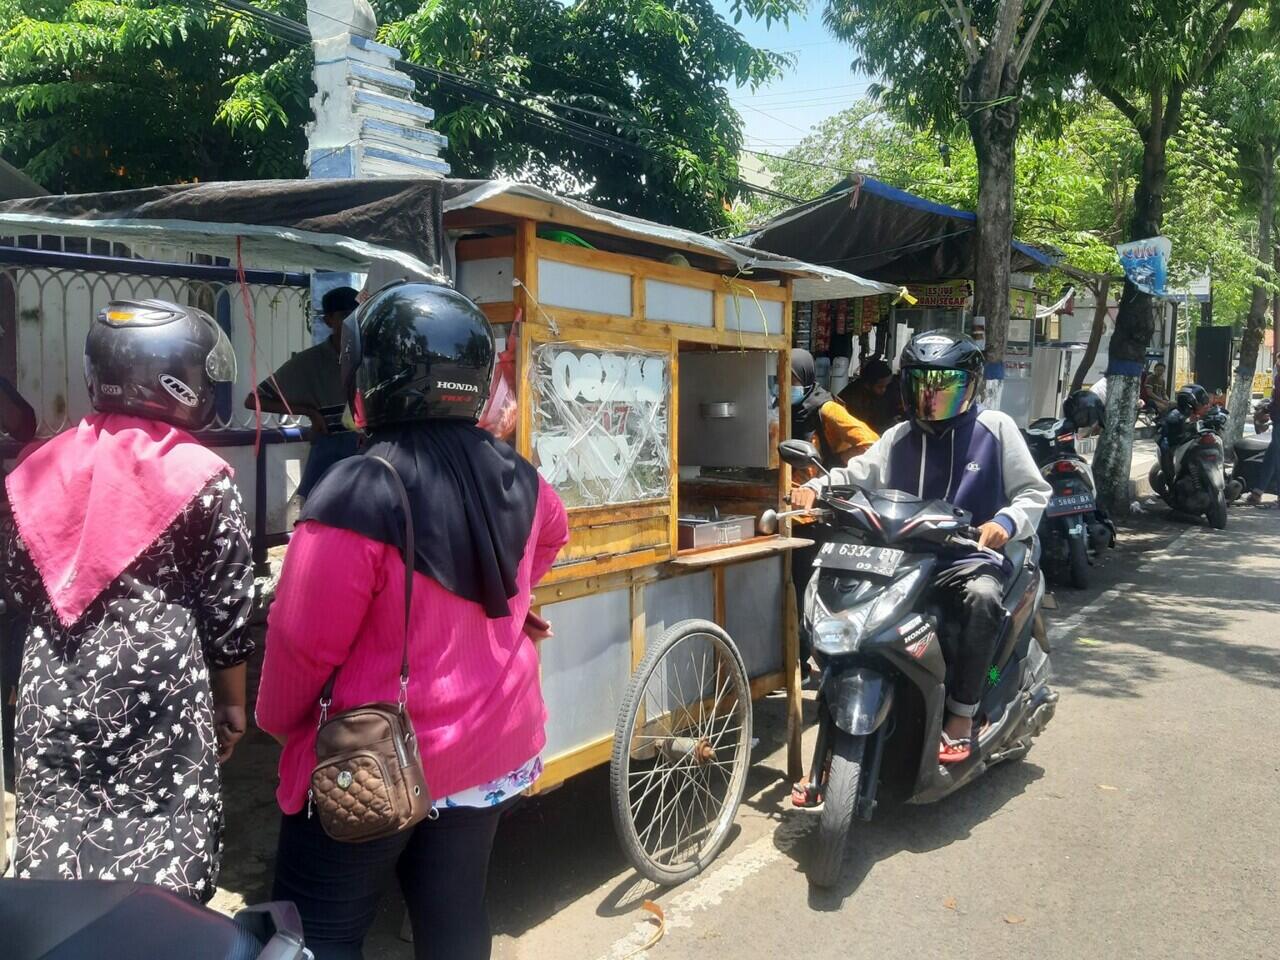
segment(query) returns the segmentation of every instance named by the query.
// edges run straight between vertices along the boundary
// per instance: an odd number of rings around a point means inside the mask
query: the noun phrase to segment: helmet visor
[[[234,383],[237,375],[237,363],[234,350],[224,331],[216,323],[211,326],[215,332],[215,343],[206,358],[205,365],[206,371],[210,379],[216,383]]]
[[[971,373],[956,369],[922,369],[914,368],[906,371],[914,413],[917,419],[930,422],[948,420],[960,415],[967,410],[972,399],[974,382]]]

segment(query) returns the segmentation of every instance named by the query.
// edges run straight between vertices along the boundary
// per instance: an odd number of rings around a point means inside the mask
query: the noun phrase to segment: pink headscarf
[[[184,431],[162,422],[117,414],[94,414],[30,453],[6,479],[8,496],[19,533],[40,574],[59,620],[70,628],[95,599],[160,536],[207,483],[221,472],[232,473],[227,463]]]

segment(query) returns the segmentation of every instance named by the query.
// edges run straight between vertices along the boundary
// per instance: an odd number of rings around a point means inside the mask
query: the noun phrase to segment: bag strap
[[[389,471],[393,487],[397,493],[404,520],[404,540],[402,556],[405,571],[404,604],[404,622],[401,663],[400,667],[398,704],[403,712],[407,699],[407,689],[410,672],[409,643],[413,586],[415,550],[414,529],[411,510],[407,492],[396,468],[387,460],[378,456],[368,456],[370,460],[380,463]],[[340,667],[335,667],[326,681],[321,693],[320,706],[321,710],[320,723],[325,721]]]

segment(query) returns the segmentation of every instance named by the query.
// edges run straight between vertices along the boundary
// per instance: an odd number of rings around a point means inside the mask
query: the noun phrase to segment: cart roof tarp
[[[831,299],[895,292],[899,288],[828,266],[813,264],[606,210],[554,194],[533,185],[504,181],[381,178],[342,180],[288,180],[182,184],[103,193],[38,197],[0,203],[0,235],[54,234],[180,245],[235,260],[238,245],[245,258],[255,262],[343,271],[363,271],[375,263],[393,264],[413,275],[441,279],[445,254],[442,221],[444,213],[494,205],[512,198],[536,204],[546,220],[586,229],[594,228],[642,245],[673,247],[700,254],[745,276],[766,272],[792,278],[794,300]]]
[[[976,214],[924,199],[869,177],[858,177],[838,185],[821,197],[790,208],[738,240],[760,250],[804,260],[888,282],[907,284],[973,278],[977,242]],[[1029,245],[1015,241],[1012,246],[1012,271],[1037,272],[1052,267],[1056,258]]]

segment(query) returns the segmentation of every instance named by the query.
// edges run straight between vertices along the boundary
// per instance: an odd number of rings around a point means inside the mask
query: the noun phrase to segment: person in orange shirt
[[[846,466],[850,460],[868,450],[879,438],[875,430],[856,417],[817,382],[815,362],[810,352],[794,348],[791,353],[791,437],[813,443],[819,451],[824,465],[829,469]],[[792,573],[798,611],[803,609],[804,594],[813,572],[813,562],[821,543],[808,526],[801,535],[815,541],[813,545],[792,551]],[[800,657],[803,671],[809,658],[810,641],[802,621],[800,625]],[[799,485],[817,475],[816,469],[792,468],[792,482]],[[796,518],[796,523],[810,524],[809,517]]]
[[[797,349],[791,352],[792,379],[791,384],[791,437],[806,440],[817,446],[826,468],[845,467],[851,458],[864,452],[879,439],[876,431],[856,417],[827,390],[816,382],[815,360],[807,350]],[[800,483],[809,478],[792,475],[794,482]]]

